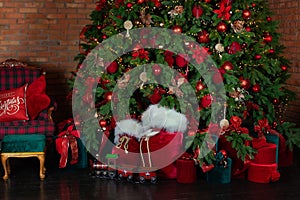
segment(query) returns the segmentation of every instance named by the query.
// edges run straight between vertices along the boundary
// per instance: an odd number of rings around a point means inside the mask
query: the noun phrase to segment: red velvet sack
[[[143,166],[146,167],[152,167],[155,169],[160,169],[158,173],[159,176],[165,178],[170,178],[172,179],[177,177],[177,170],[175,162],[182,152],[182,146],[183,134],[180,132],[170,133],[162,130],[157,134],[150,137],[145,137],[141,138],[140,143],[141,152],[143,156],[141,157]]]
[[[261,183],[268,183],[278,181],[280,177],[280,173],[277,170],[277,165],[276,163],[272,164],[257,164],[252,162],[249,167],[248,170],[248,180],[252,182]]]
[[[231,170],[232,178],[236,178],[237,179],[241,178],[245,178],[246,171],[249,166],[249,164],[248,160],[246,160],[244,161],[237,157],[237,151],[233,148],[232,147],[231,143],[227,141],[224,135],[222,135],[219,137],[218,144],[218,149],[221,150],[226,150],[228,157],[232,159],[232,163]]]
[[[133,166],[134,167],[140,165],[139,143],[139,141],[135,137],[125,134],[121,136],[120,135],[118,142],[118,144],[112,148],[112,153],[114,154],[118,154],[118,165],[122,166],[127,165]]]

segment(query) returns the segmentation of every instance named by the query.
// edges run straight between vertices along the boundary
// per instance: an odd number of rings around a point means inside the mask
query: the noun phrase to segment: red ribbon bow
[[[68,127],[66,131],[61,132],[55,142],[56,142],[56,148],[57,152],[61,155],[59,164],[59,168],[63,168],[66,167],[67,162],[68,158],[68,150],[70,146],[72,156],[71,159],[70,164],[74,164],[78,163],[78,148],[77,141],[76,139],[80,137],[79,133],[77,130],[73,130],[74,125],[72,125]]]
[[[236,116],[232,116],[230,119],[230,124],[226,131],[230,132],[233,131],[234,131],[240,134],[242,133],[247,134],[249,134],[249,130],[247,128],[243,127],[241,127],[242,123],[242,119],[240,117]]]

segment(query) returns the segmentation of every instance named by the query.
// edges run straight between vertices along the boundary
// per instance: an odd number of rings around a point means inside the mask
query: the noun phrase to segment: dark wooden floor
[[[43,182],[39,181],[38,174],[38,160],[33,158],[11,160],[12,175],[8,181],[0,180],[0,200],[36,200],[54,200],[58,199],[69,200],[77,200],[81,199],[94,200],[94,199],[131,200],[139,199],[146,200],[152,200],[163,199],[161,200],[177,199],[181,200],[186,199],[190,200],[197,199],[237,199],[241,200],[252,199],[263,199],[267,200],[274,199],[300,199],[300,161],[299,152],[296,153],[293,166],[280,169],[281,177],[279,182],[268,184],[262,184],[252,183],[246,180],[232,180],[231,184],[215,185],[209,184],[203,179],[199,178],[195,184],[180,184],[173,180],[160,180],[155,184],[139,184],[124,182],[117,182],[113,180],[104,180],[90,177],[88,169],[73,170],[67,169],[58,169],[58,167],[48,163],[47,177]]]

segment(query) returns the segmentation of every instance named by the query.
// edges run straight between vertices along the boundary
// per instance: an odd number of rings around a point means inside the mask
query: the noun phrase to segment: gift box
[[[231,160],[232,161],[231,170],[231,174],[232,178],[237,179],[244,179],[246,174],[246,171],[248,167],[249,163],[247,160],[243,161],[243,160],[237,157],[237,151],[233,148],[231,143],[227,141],[224,135],[222,135],[219,137],[218,144],[218,149],[225,149],[227,152],[228,156]]]
[[[269,144],[268,146],[257,149],[257,154],[255,154],[253,161],[254,163],[261,164],[272,164],[276,163],[277,159],[276,155],[277,153],[277,146],[274,144]]]
[[[176,163],[177,169],[177,182],[180,183],[186,183],[184,184],[190,183],[194,183],[196,180],[197,175],[196,170],[195,161],[191,159],[178,159]]]
[[[72,125],[67,126],[67,130],[60,132],[55,138],[54,136],[56,150],[60,157],[59,160],[59,168],[63,168],[78,169],[86,168],[88,165],[88,159],[87,150],[79,137],[79,131],[76,130],[74,124],[70,124]]]
[[[279,137],[276,135],[271,134],[267,134],[266,137],[266,139],[268,143],[272,143],[276,145],[276,162],[278,166],[279,152],[279,147],[280,149],[279,141]]]
[[[253,138],[252,143],[252,147],[257,150],[257,152],[254,156],[253,162],[259,164],[272,164],[276,163],[277,159],[277,145],[272,143],[268,143],[265,137],[261,138]]]
[[[215,163],[215,166],[211,171],[207,172],[207,174],[206,178],[208,183],[219,184],[226,184],[231,182],[231,173],[232,159],[230,158],[226,158],[226,162],[225,166],[224,164]]]
[[[249,167],[248,170],[248,180],[252,182],[259,183],[268,183],[278,181],[280,177],[280,173],[277,170],[277,165],[276,163],[272,164],[259,164],[251,162]]]

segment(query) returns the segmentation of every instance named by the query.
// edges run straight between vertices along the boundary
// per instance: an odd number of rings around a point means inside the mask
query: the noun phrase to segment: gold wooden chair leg
[[[7,168],[8,156],[2,155],[1,154],[2,167],[3,165],[4,173],[3,180],[6,180],[4,181],[8,180],[8,169]]]
[[[37,156],[40,162],[40,179],[43,180],[44,180],[45,176],[45,169],[44,165],[45,161],[45,155],[39,155]]]

